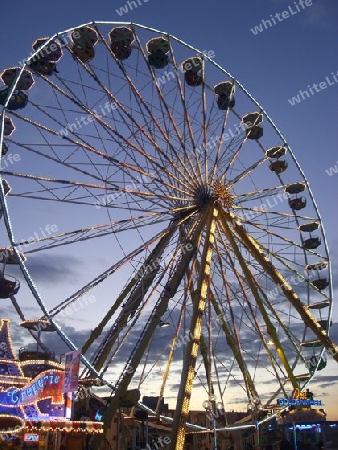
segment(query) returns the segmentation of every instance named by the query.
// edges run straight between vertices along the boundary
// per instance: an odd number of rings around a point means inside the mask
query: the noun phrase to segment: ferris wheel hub
[[[220,180],[216,180],[213,184],[207,184],[199,186],[195,189],[194,196],[196,206],[200,209],[204,208],[211,205],[220,205],[226,208],[230,208],[233,207],[233,196],[227,186],[223,184]]]

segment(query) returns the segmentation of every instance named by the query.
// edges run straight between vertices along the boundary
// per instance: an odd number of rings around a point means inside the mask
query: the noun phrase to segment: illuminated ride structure
[[[99,22],[79,26],[33,43],[33,53],[23,66],[5,69],[0,76],[4,84],[0,102],[3,106],[1,127],[2,169],[1,208],[12,251],[24,279],[25,296],[20,296],[18,280],[11,281],[4,267],[0,285],[0,298],[11,300],[22,321],[32,316],[32,301],[36,306],[36,316],[49,321],[70,349],[76,348],[71,336],[65,332],[66,326],[76,328],[84,369],[81,377],[89,380],[102,379],[112,396],[102,417],[107,428],[128,388],[137,388],[145,395],[172,396],[176,412],[172,420],[171,449],[183,449],[186,429],[212,432],[217,441],[217,426],[187,422],[189,408],[200,409],[206,399],[212,411],[220,403],[224,411],[249,405],[253,427],[261,423],[278,398],[289,398],[295,388],[304,389],[318,370],[325,368],[325,349],[338,361],[337,348],[329,338],[332,302],[330,262],[322,221],[308,182],[286,140],[269,116],[238,80],[203,53],[175,37],[141,25],[126,23]],[[138,404],[161,418],[159,406],[152,410]],[[249,426],[225,424],[225,428],[240,429]],[[39,275],[49,268],[49,280]],[[17,235],[33,236],[19,242]],[[9,152],[20,157],[9,161]]]
[[[90,421],[71,421],[71,402],[69,394],[63,392],[64,365],[55,360],[55,356],[40,349],[35,350],[22,349],[17,357],[13,348],[8,319],[2,319],[0,323],[0,431],[1,445],[6,447],[6,442],[18,443],[18,448],[22,448],[23,443],[31,448],[49,448],[63,439],[71,441],[72,437],[89,438],[92,434],[102,432],[102,423]],[[23,324],[26,328],[33,326],[33,320]]]

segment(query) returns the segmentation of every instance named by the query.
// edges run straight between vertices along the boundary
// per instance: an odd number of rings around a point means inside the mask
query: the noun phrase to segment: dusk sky
[[[1,44],[0,49],[1,70],[15,66],[30,54],[33,41],[92,21],[133,22],[170,34],[211,56],[213,60],[239,81],[270,116],[287,141],[309,183],[323,221],[332,264],[333,293],[333,324],[330,331],[333,341],[338,342],[338,317],[337,294],[338,259],[337,208],[338,181],[337,122],[338,78],[337,37],[338,4],[336,0],[291,0],[230,0],[226,2],[215,0],[193,2],[178,0],[167,2],[156,0],[137,0],[133,2],[123,0],[86,2],[61,0],[49,3],[41,0],[30,2],[12,0],[2,10]],[[65,297],[71,293],[72,277],[95,277],[96,269],[91,275],[89,266],[77,266],[81,258],[91,259],[87,252],[94,251],[94,247],[87,246],[65,257],[61,252],[48,266],[40,255],[32,263],[32,278],[37,280],[40,293],[44,299],[59,295]],[[31,210],[13,209],[13,229],[18,240],[26,239],[47,224],[56,225],[61,232],[74,211],[67,206],[51,212],[52,204],[36,205],[37,218],[31,217]],[[337,365],[329,355],[326,369],[319,372],[310,386],[316,398],[322,399],[330,420],[338,420],[338,374]],[[76,339],[77,328],[80,333],[96,325],[89,313],[83,317],[86,322],[77,325],[75,320],[65,321],[65,329]],[[2,300],[5,305],[0,318],[10,317],[12,333],[19,319],[13,313],[9,300]],[[40,85],[31,97],[36,103],[46,94]],[[30,164],[43,174],[43,167],[33,154]],[[107,254],[102,253],[93,257],[93,266],[107,259]],[[81,217],[74,214],[72,229],[82,226]],[[37,316],[37,308],[27,301],[26,314],[30,310]],[[21,329],[16,341],[17,348],[23,345],[23,333]],[[17,166],[17,172],[24,171],[23,159]],[[23,282],[22,295],[30,295]],[[65,279],[65,292],[59,285],[60,280]],[[130,242],[125,242],[125,250],[131,251]],[[2,228],[0,235],[5,241],[6,232]],[[55,171],[54,177],[62,177],[62,172]],[[27,218],[27,228],[25,228],[25,214]]]

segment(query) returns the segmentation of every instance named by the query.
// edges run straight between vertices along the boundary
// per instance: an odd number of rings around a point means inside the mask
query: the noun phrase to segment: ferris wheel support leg
[[[306,305],[304,305],[299,297],[278,270],[274,267],[269,259],[265,255],[259,243],[250,235],[246,231],[242,225],[236,220],[234,215],[227,213],[229,220],[232,220],[236,232],[240,237],[242,241],[246,246],[248,250],[251,254],[271,278],[281,289],[285,296],[297,311],[304,322],[314,333],[326,349],[332,356],[335,361],[338,362],[338,348],[328,335],[312,315]]]
[[[189,410],[192,387],[195,376],[195,369],[198,350],[200,345],[202,325],[202,320],[209,288],[210,284],[210,267],[215,237],[216,219],[218,215],[218,211],[213,205],[208,212],[206,224],[205,246],[203,252],[201,262],[201,268],[193,302],[193,310],[189,335],[194,337],[187,344],[185,356],[183,362],[183,366],[180,387],[178,395],[176,410],[173,423],[170,446],[170,450],[183,450],[185,439],[185,426],[188,419]]]
[[[223,229],[233,249],[244,274],[249,287],[256,301],[256,303],[261,313],[267,328],[268,333],[274,343],[277,353],[285,368],[294,388],[298,388],[298,383],[293,373],[293,371],[289,363],[282,346],[275,328],[263,303],[258,290],[256,282],[253,275],[241,253],[240,249],[237,244],[232,231],[228,223],[230,218],[223,210],[220,213]],[[240,240],[242,237],[240,234]]]
[[[111,350],[118,336],[119,331],[126,325],[129,315],[136,306],[137,299],[142,297],[148,289],[156,275],[160,267],[158,264],[157,266],[150,276],[145,272],[140,280],[135,275],[131,280],[116,300],[106,315],[98,326],[92,332],[90,337],[82,349],[82,353],[85,353],[88,349],[99,336],[113,315],[128,295],[129,295],[123,314],[117,319],[116,328],[99,350],[100,354],[97,354],[93,364],[96,370],[100,371],[109,356]],[[151,262],[160,260],[163,253],[175,229],[171,228],[161,239],[154,249],[147,258],[144,263],[144,268],[149,266],[153,263]]]
[[[120,400],[125,394],[135,372],[148,346],[162,316],[168,307],[169,301],[175,294],[187,270],[189,264],[196,252],[187,252],[183,254],[175,272],[164,288],[161,295],[161,299],[156,308],[151,318],[148,322],[133,354],[129,361],[127,362],[126,369],[121,378],[113,397],[103,418],[104,425],[102,435],[96,435],[93,441],[92,450],[98,450],[100,446],[103,437],[107,431],[115,414],[119,407]],[[200,237],[203,227],[203,220],[194,231],[190,241],[195,249],[200,241]]]

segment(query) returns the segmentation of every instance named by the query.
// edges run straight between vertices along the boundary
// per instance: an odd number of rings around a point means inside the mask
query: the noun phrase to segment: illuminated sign
[[[25,433],[24,436],[24,442],[35,442],[39,441],[39,435],[37,434]]]
[[[50,370],[41,373],[37,377],[33,379],[26,385],[21,388],[11,388],[6,391],[0,392],[0,404],[10,406],[29,405],[36,401],[49,397],[58,402],[62,400],[63,396],[62,391],[63,371],[55,370]]]
[[[62,389],[63,392],[73,392],[77,391],[78,387],[78,377],[80,365],[81,356],[81,352],[79,350],[75,350],[65,354],[65,368],[64,379]]]
[[[282,399],[278,399],[278,404],[284,406],[323,406],[321,400],[314,400],[313,397],[313,393],[308,390],[301,392],[299,388],[296,388],[293,393],[291,399],[287,398]]]
[[[278,399],[278,405],[287,406],[312,406],[310,405],[319,406],[323,406],[322,402],[321,400],[299,399],[290,399],[287,398],[283,399]]]

